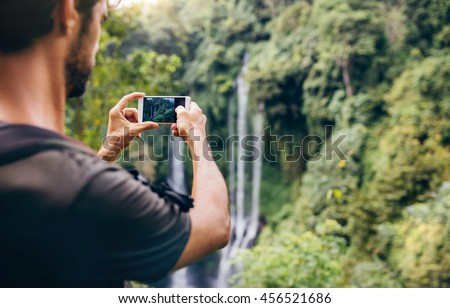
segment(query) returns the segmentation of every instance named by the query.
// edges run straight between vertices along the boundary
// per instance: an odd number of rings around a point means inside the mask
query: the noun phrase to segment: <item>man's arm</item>
[[[212,159],[207,142],[205,129],[206,123],[206,118],[199,106],[195,103],[191,103],[191,109],[188,111],[182,107],[177,108],[178,119],[177,124],[172,126],[174,135],[182,137],[188,145],[193,161],[194,176],[192,193],[195,203],[195,207],[190,211],[191,225],[191,234],[187,244],[175,268],[176,269],[183,267],[204,257],[218,249],[222,248],[228,244],[230,236],[230,222],[228,202],[228,193],[225,181],[215,162]]]

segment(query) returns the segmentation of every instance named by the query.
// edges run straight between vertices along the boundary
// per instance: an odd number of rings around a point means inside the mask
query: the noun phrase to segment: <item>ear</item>
[[[62,34],[70,35],[76,31],[76,27],[79,19],[79,14],[76,9],[76,5],[75,0],[60,0],[57,5],[55,15],[55,23],[60,30]]]

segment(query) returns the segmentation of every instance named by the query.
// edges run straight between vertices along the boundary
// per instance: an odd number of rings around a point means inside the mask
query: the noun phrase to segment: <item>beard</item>
[[[65,74],[66,84],[67,98],[82,96],[86,91],[88,81],[92,73],[93,65],[91,60],[92,56],[87,54],[85,46],[88,33],[89,18],[83,19],[83,24],[77,40],[73,43],[68,57],[65,62]]]
[[[68,59],[66,60],[65,67],[66,82],[67,98],[76,97],[82,96],[86,91],[88,81],[92,73],[92,67],[88,60],[89,59],[81,59],[82,52],[82,48],[72,48],[71,52]],[[77,45],[81,47],[80,43]]]
[[[75,61],[71,62],[67,62],[65,66],[66,74],[66,80],[67,98],[78,97],[82,96],[86,92],[87,84],[92,72],[92,68],[85,66],[81,65],[82,63]]]

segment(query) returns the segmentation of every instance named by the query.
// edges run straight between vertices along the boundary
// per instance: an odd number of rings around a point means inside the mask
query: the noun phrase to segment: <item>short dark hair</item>
[[[60,0],[0,0],[0,53],[5,54],[12,54],[23,50],[34,44],[38,39],[51,32],[54,27],[54,22],[52,14],[57,4]],[[77,10],[82,13],[90,16],[92,8],[99,0],[76,0]]]

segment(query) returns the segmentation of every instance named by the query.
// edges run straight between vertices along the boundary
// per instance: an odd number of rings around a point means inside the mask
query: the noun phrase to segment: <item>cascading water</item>
[[[170,162],[169,160],[170,168],[170,173],[168,179],[168,184],[176,191],[182,194],[187,194],[187,189],[185,179],[185,174],[184,165],[185,161],[184,150],[185,144],[182,139],[177,137],[173,137],[173,139],[170,143],[171,150],[170,151]]]
[[[233,145],[227,149],[228,153],[227,154],[229,159],[228,162],[229,173],[228,178],[228,182],[229,200],[230,204],[235,204],[236,188],[236,161],[234,157]],[[234,95],[230,95],[228,99],[227,124],[228,136],[235,136],[235,112]],[[233,211],[231,214],[234,215]],[[236,87],[236,82],[235,85]]]
[[[170,173],[168,179],[168,184],[176,191],[183,194],[187,194],[187,189],[185,180],[184,159],[184,141],[180,138],[174,138],[170,143],[170,155],[169,159],[170,169]],[[185,267],[186,268],[181,269],[174,273],[171,277],[171,282],[170,287],[175,288],[186,288],[191,287],[189,280],[189,268]]]
[[[260,193],[260,189],[262,170],[262,142],[261,138],[263,129],[263,103],[254,117],[253,132],[257,138],[256,143],[256,147],[259,151],[258,157],[253,157],[252,192],[251,210],[247,210],[246,205],[246,193],[245,189],[246,177],[246,163],[242,158],[245,154],[246,149],[239,143],[237,154],[237,159],[234,155],[233,148],[230,156],[232,159],[229,165],[230,170],[229,175],[230,196],[232,227],[232,237],[229,245],[222,251],[218,277],[216,283],[216,287],[229,287],[228,281],[237,269],[230,264],[230,260],[235,258],[239,249],[249,248],[257,236],[259,219]],[[250,87],[245,77],[248,70],[249,57],[247,53],[244,58],[242,70],[236,82],[238,101],[238,110],[237,133],[240,141],[247,136],[248,108],[249,94]],[[228,128],[230,136],[234,136],[234,121],[231,120],[234,116],[233,106],[228,106]]]
[[[234,223],[235,227],[235,239],[231,246],[232,258],[236,250],[242,243],[245,233],[246,226],[245,211],[245,169],[246,165],[244,160],[240,159],[244,154],[245,149],[241,144],[238,148],[237,173],[236,204],[236,215]],[[248,54],[244,58],[244,64],[240,75],[237,81],[238,105],[238,124],[237,122],[239,141],[247,135],[247,115],[249,91],[249,85],[245,79],[245,75],[248,70]]]
[[[260,207],[260,195],[262,174],[263,152],[263,144],[262,137],[263,133],[264,115],[263,117],[264,104],[260,103],[258,107],[258,111],[255,115],[253,121],[253,133],[256,138],[256,147],[257,151],[255,157],[253,158],[252,189],[252,195],[250,221],[247,231],[241,246],[243,248],[247,248],[251,246],[256,238],[258,234],[259,221]]]

